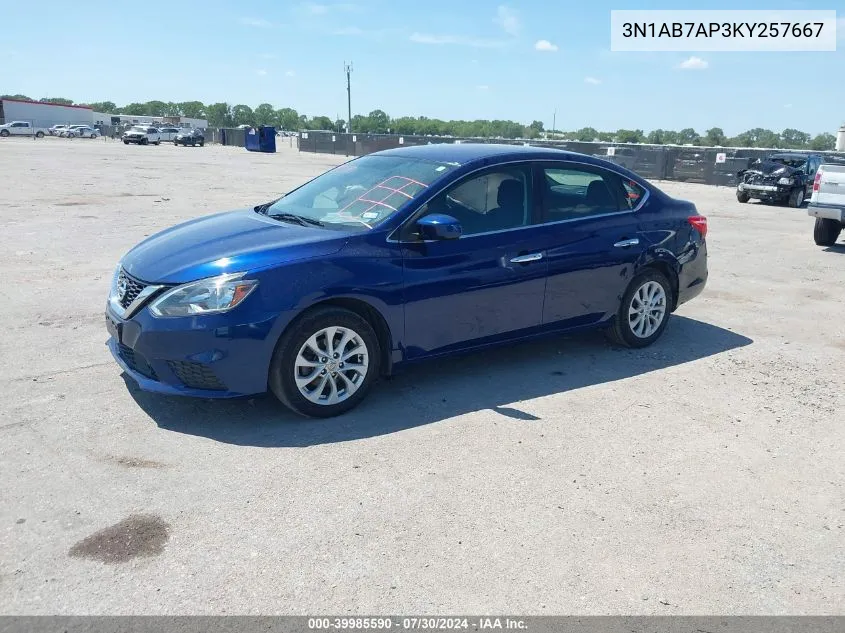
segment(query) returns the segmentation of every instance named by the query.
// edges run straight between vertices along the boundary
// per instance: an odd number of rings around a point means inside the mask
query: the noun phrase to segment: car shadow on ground
[[[834,245],[826,247],[822,250],[825,252],[832,252],[841,253],[845,254],[845,244],[834,244]]]
[[[389,380],[380,382],[361,405],[345,415],[325,420],[304,419],[288,411],[271,396],[260,396],[253,399],[217,400],[164,396],[141,391],[133,380],[124,374],[129,392],[138,404],[162,429],[205,437],[229,444],[264,447],[301,447],[360,439],[387,434],[436,422],[473,411],[491,410],[501,415],[530,423],[541,418],[520,410],[518,402],[629,378],[704,358],[751,344],[751,339],[723,328],[692,319],[675,315],[660,340],[649,348],[638,350],[620,349],[608,344],[601,333],[553,337],[474,353],[446,360],[434,360],[411,367]]]

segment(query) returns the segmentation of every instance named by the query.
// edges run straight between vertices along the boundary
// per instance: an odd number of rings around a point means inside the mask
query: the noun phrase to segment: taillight
[[[697,215],[688,218],[688,223],[700,233],[702,238],[706,238],[708,227],[707,219],[705,216]]]
[[[822,175],[821,171],[817,171],[817,172],[814,178],[813,187],[813,191],[815,192],[819,191],[820,186],[820,182]]]

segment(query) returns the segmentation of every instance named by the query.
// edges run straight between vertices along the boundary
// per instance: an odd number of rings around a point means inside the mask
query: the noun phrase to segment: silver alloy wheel
[[[633,295],[629,309],[629,326],[634,335],[640,338],[647,338],[654,334],[663,322],[666,312],[666,294],[662,285],[655,281],[647,281]]]
[[[352,329],[338,326],[330,326],[317,331],[303,344],[296,357],[294,369],[294,380],[301,394],[311,402],[320,405],[334,405],[344,401],[350,397],[361,387],[367,376],[369,361],[368,350],[363,338]]]

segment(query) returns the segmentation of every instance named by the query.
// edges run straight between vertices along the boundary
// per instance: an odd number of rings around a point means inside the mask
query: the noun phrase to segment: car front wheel
[[[747,192],[741,191],[737,191],[736,193],[736,197],[739,203],[746,203],[749,201],[750,197]]]
[[[804,189],[802,186],[801,188],[797,188],[792,191],[789,196],[788,201],[789,206],[793,208],[797,208],[801,207],[804,201]]]
[[[325,307],[306,314],[293,324],[279,341],[270,366],[269,387],[280,401],[295,412],[305,416],[321,418],[332,417],[350,410],[362,401],[379,374],[380,350],[378,339],[371,325],[356,313],[341,308]]]
[[[660,337],[668,323],[673,303],[672,287],[664,275],[655,270],[649,270],[637,276],[631,283],[622,298],[619,310],[609,333],[612,340],[622,346],[637,348],[648,346]]]

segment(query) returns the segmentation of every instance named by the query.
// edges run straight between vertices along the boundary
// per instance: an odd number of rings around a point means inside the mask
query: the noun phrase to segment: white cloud
[[[276,59],[279,57],[275,54],[269,53],[264,53],[259,55],[259,58],[269,60]]]
[[[789,109],[790,109],[794,106],[790,103],[784,105],[784,108]]]
[[[296,75],[295,71],[291,70],[289,70],[285,72],[285,76],[289,77],[293,77]]]
[[[480,91],[487,91],[491,88],[490,87],[489,85],[480,85],[476,86],[476,89]]]
[[[351,3],[342,3],[324,4],[312,2],[306,2],[300,6],[303,11],[312,15],[325,15],[331,12],[357,12],[360,8],[359,6]]]
[[[691,56],[679,64],[677,68],[684,70],[701,70],[709,68],[709,63],[703,59],[695,56]]]
[[[504,46],[506,43],[498,40],[493,40],[473,38],[463,36],[441,35],[417,33],[413,33],[410,37],[410,41],[421,44],[438,45],[443,45],[448,44],[469,46],[476,48],[496,48]]]
[[[521,25],[520,20],[516,11],[504,5],[500,5],[497,9],[497,14],[493,21],[503,29],[508,34],[514,36],[518,36],[521,30]]]
[[[535,50],[539,51],[552,52],[556,52],[559,50],[558,46],[545,39],[541,39],[536,42],[534,46]]]
[[[242,25],[260,28],[268,28],[272,26],[272,23],[266,19],[249,17],[242,17],[239,21]]]
[[[588,76],[584,78],[585,83],[593,85],[598,85],[602,83],[603,82],[599,79],[594,77]]]
[[[260,76],[264,76],[267,75],[267,70],[263,69],[258,69],[257,71],[256,69],[256,74]]]

